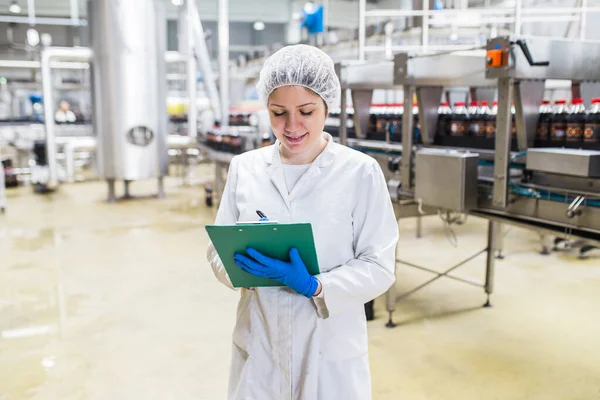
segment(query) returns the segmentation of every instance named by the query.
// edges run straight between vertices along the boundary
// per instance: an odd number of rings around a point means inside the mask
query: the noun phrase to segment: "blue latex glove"
[[[303,295],[308,298],[312,297],[315,293],[318,287],[318,280],[309,274],[296,248],[292,248],[289,253],[290,261],[288,262],[270,258],[260,253],[254,249],[248,247],[247,252],[252,258],[247,257],[241,254],[234,254],[234,262],[245,271],[256,276],[269,278],[277,281],[291,288],[299,294]]]

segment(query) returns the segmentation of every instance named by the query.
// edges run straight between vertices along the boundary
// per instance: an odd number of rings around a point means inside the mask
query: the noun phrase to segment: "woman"
[[[364,154],[334,143],[330,135],[323,131],[328,110],[338,102],[340,85],[331,59],[319,49],[304,45],[284,47],[266,60],[256,89],[269,111],[272,129],[277,139],[275,145],[236,156],[232,161],[215,223],[225,225],[257,219],[256,209],[280,223],[311,222],[321,275],[309,276],[296,250],[290,250],[290,260],[271,260],[249,248],[248,256],[235,255],[235,263],[250,273],[279,280],[285,286],[272,288],[242,289],[233,336],[233,349],[228,399],[281,400],[285,399],[316,400],[370,400],[371,393],[364,304],[385,292],[394,282],[395,250],[398,237],[398,229],[384,176],[377,162]],[[208,258],[217,278],[227,286],[232,287],[223,265],[211,244],[208,250]]]

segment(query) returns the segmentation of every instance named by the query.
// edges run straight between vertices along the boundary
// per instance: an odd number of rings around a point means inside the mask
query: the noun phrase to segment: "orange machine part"
[[[488,50],[486,56],[486,65],[489,67],[501,67],[505,65],[503,51],[499,49],[495,49],[493,50]]]

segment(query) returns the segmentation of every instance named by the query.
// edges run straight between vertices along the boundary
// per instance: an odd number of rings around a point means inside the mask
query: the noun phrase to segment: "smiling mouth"
[[[304,135],[294,137],[290,136],[284,134],[284,135],[288,141],[289,141],[292,143],[297,143],[303,140],[308,134],[309,133],[305,133]]]

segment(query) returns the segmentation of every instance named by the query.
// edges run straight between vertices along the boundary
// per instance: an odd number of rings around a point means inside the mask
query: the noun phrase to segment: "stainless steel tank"
[[[94,100],[94,126],[98,141],[98,174],[109,182],[109,200],[114,201],[114,180],[124,180],[128,197],[128,181],[159,178],[159,196],[162,196],[162,177],[167,174],[167,156],[166,139],[167,122],[164,53],[166,40],[165,35],[164,2],[157,0],[92,0],[88,4],[92,48],[94,53],[92,93]]]

